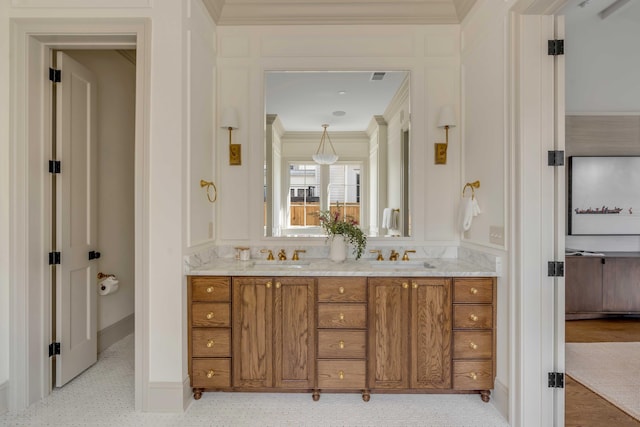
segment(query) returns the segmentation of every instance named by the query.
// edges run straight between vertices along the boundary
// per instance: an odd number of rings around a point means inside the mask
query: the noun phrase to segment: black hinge
[[[564,40],[548,40],[548,55],[556,56],[559,55],[564,55]]]
[[[59,174],[61,170],[61,161],[51,160],[49,162],[49,173],[54,174]]]
[[[61,82],[61,70],[57,70],[52,68],[49,68],[49,78],[52,82],[57,83]]]
[[[97,251],[90,251],[88,254],[88,259],[91,260],[98,259],[101,257],[101,253]]]
[[[564,262],[558,261],[549,261],[548,264],[548,276],[551,277],[564,277]]]
[[[549,372],[548,375],[548,387],[551,388],[564,388],[564,374],[559,372]]]
[[[61,354],[60,343],[58,342],[54,342],[49,345],[49,357],[51,357],[55,355],[59,355]]]
[[[50,252],[49,255],[49,265],[59,265],[61,262],[61,256],[60,252]]]
[[[563,166],[564,164],[564,151],[560,150],[555,150],[557,151],[548,151],[548,166]]]

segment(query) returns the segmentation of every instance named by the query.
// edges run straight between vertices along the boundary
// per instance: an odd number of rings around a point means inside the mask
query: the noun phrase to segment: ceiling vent
[[[378,81],[383,80],[383,79],[386,74],[385,72],[373,72],[371,76],[371,80],[374,81]]]

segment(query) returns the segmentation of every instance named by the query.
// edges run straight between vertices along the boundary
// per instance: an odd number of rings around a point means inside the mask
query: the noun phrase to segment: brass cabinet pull
[[[477,374],[475,372],[471,372],[469,375],[469,377],[473,380],[477,380]]]
[[[474,314],[471,314],[470,313],[469,318],[472,322],[476,322],[478,320],[478,316]]]
[[[478,293],[478,289],[474,288],[476,287],[471,287],[470,290],[470,294],[475,295]]]
[[[276,282],[275,287],[276,289],[280,289],[281,285],[281,282]]]
[[[214,287],[212,286],[210,286],[206,288],[206,292],[208,293],[212,293],[214,289]]]
[[[342,340],[340,340],[339,343],[339,347],[340,349],[344,349],[345,345],[345,342]]]
[[[214,377],[215,375],[215,371],[212,369],[208,371],[206,376],[208,377],[206,378],[210,378],[209,379]]]
[[[272,282],[270,281],[265,284],[266,288],[271,288],[272,284]]]
[[[213,347],[214,343],[215,343],[213,339],[209,339],[206,345],[209,348]]]
[[[418,283],[416,282],[412,282],[412,287],[415,289],[419,288],[418,287]]]
[[[343,380],[344,378],[344,373],[341,369],[341,371],[339,371],[338,375],[340,380]]]
[[[410,286],[409,285],[407,282],[403,282],[402,285],[403,288],[406,289]]]
[[[469,347],[474,350],[476,350],[478,347],[478,345],[473,342],[470,342]]]
[[[210,320],[214,318],[214,312],[209,312],[210,313],[207,313],[206,317],[209,321]]]
[[[340,313],[339,316],[339,320],[343,320],[345,319],[345,315],[342,313]]]
[[[339,290],[339,294],[344,294],[345,290],[344,287],[340,286],[338,292]]]

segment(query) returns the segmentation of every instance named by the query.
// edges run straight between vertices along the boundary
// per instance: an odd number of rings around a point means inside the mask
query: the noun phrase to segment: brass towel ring
[[[478,180],[475,181],[470,183],[466,183],[462,191],[462,197],[466,196],[465,195],[465,191],[467,188],[471,188],[472,195],[472,199],[476,198],[475,197],[475,189],[480,187],[480,181]]]
[[[208,200],[212,203],[214,203],[217,199],[217,189],[215,185],[212,181],[206,181],[201,179],[200,184],[201,187],[206,187],[206,191]],[[212,197],[209,190],[212,186],[213,188],[213,199]]]

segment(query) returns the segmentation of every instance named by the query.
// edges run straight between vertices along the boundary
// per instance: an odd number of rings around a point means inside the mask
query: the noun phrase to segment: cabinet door
[[[603,268],[603,307],[604,311],[615,312],[636,312],[640,311],[640,258],[607,258]]]
[[[233,282],[233,333],[233,384],[237,387],[259,388],[264,387],[272,387],[273,383],[272,360],[272,313],[273,301],[272,292],[273,288],[271,279],[262,277],[234,277]]]
[[[411,280],[411,326],[410,330],[411,342],[411,388],[451,388],[451,357],[452,329],[451,280],[440,278],[417,278]]]
[[[315,278],[290,277],[288,278],[276,278],[274,286],[274,313],[275,321],[274,340],[275,386],[279,388],[287,388],[308,389],[314,387],[315,369],[314,357],[315,343],[315,320],[314,311]]]
[[[373,389],[378,388],[397,389],[409,387],[408,368],[408,338],[409,318],[408,314],[409,302],[409,279],[395,278],[371,278],[369,282],[369,354],[368,365],[369,387]]]
[[[601,312],[603,308],[603,258],[586,256],[570,256],[565,258],[565,313]]]

